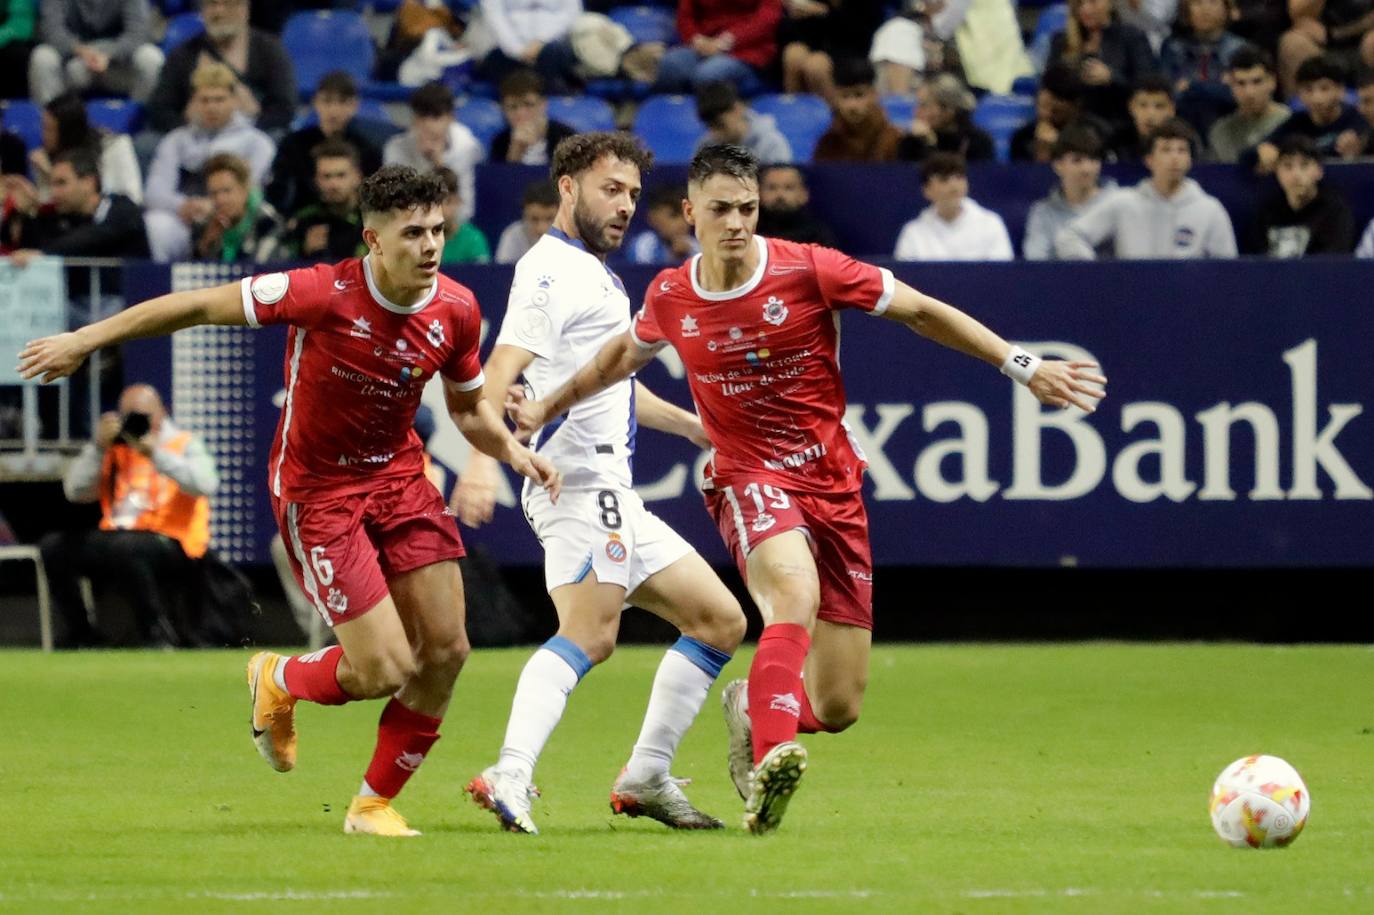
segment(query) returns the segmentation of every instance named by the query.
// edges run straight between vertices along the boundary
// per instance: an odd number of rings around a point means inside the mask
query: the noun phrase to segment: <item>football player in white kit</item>
[[[559,631],[530,658],[520,676],[500,758],[468,784],[466,791],[512,832],[538,833],[531,816],[533,770],[541,750],[563,714],[568,697],[584,675],[613,652],[622,608],[628,603],[647,609],[678,627],[683,635],[667,652],[656,674],[641,734],[610,794],[615,813],[650,817],[675,828],[721,828],[722,822],[694,808],[668,770],[677,746],[745,632],[745,619],[737,600],[689,544],[646,509],[631,487],[631,465],[637,424],[681,435],[704,447],[708,444],[697,416],[659,399],[631,378],[610,387],[534,432],[532,448],[564,471],[563,492],[556,505],[535,486],[522,488],[524,514],[544,547],[546,584],[559,618]],[[651,156],[633,136],[621,133],[585,133],[566,139],[555,150],[550,170],[561,195],[555,225],[517,263],[504,323],[484,370],[490,398],[520,398],[522,389],[513,385],[522,374],[531,397],[542,397],[564,384],[607,342],[630,327],[630,305],[621,281],[605,264],[605,257],[623,242]],[[453,499],[461,521],[474,526],[491,518],[499,465],[474,452]]]

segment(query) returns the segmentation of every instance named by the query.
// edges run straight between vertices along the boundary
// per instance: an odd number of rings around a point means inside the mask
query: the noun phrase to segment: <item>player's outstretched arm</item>
[[[507,411],[520,432],[530,434],[545,424],[549,418],[563,414],[582,401],[625,379],[646,365],[654,356],[653,350],[638,345],[627,330],[606,343],[601,350],[564,385],[542,400],[527,400],[511,397],[506,402]]]
[[[485,398],[482,386],[469,391],[461,391],[458,386],[445,380],[446,404],[451,417],[462,434],[474,447],[485,454],[507,463],[519,473],[545,488],[556,503],[563,476],[547,459],[535,453],[515,439],[502,421],[499,413]]]
[[[474,449],[450,498],[450,508],[464,525],[475,528],[490,521],[493,517],[500,472],[498,460]],[[493,350],[483,369],[485,398],[497,417],[502,416],[505,393],[534,359],[534,354],[527,350],[506,344],[498,344]]]
[[[666,401],[654,394],[641,382],[635,380],[636,394],[635,400],[636,418],[639,425],[687,438],[700,448],[707,449],[713,446],[703,429],[699,416]]]
[[[71,375],[91,353],[98,349],[130,340],[165,335],[187,327],[210,324],[221,325],[246,325],[240,282],[167,294],[133,306],[103,320],[71,332],[30,341],[19,355],[18,369],[21,377],[46,383]]]
[[[956,308],[897,281],[892,301],[883,316],[904,324],[923,337],[996,366],[1009,376],[1023,384],[1043,403],[1060,407],[1075,406],[1092,413],[1106,393],[1095,386],[1106,385],[1107,379],[1096,372],[1097,364],[1084,362],[1044,361],[1010,344],[977,320]]]

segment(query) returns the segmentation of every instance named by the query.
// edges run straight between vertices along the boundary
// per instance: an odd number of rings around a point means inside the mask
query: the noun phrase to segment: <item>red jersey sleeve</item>
[[[471,391],[481,387],[485,381],[480,358],[481,318],[479,307],[475,297],[468,297],[465,310],[455,323],[456,332],[453,351],[440,369],[445,378],[452,382],[462,391]]]
[[[329,311],[334,273],[331,265],[321,264],[313,267],[263,274],[244,278],[240,285],[245,318],[248,326],[256,328],[271,324],[289,324],[309,329],[315,327]]]
[[[660,350],[668,342],[659,325],[655,315],[654,304],[658,294],[659,280],[664,274],[660,273],[650,285],[641,308],[633,318],[630,329],[631,336],[642,349]]]
[[[811,246],[811,252],[820,291],[826,303],[831,309],[858,308],[876,315],[882,315],[889,305],[895,290],[895,280],[890,270],[856,260],[836,250],[819,246]]]

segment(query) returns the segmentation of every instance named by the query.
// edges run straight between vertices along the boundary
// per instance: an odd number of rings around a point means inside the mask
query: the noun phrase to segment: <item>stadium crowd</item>
[[[912,184],[929,203],[891,239],[891,257],[910,260],[1120,257],[1158,258],[1347,253],[1374,257],[1374,224],[1359,237],[1349,201],[1323,181],[1324,164],[1374,158],[1374,3],[1193,0],[1114,4],[1105,0],[1017,8],[1008,0],[909,0],[885,4],[847,0],[680,0],[676,7],[573,0],[378,0],[365,8],[347,0],[256,3],[234,0],[6,0],[0,7],[0,93],[6,96],[0,140],[0,252],[24,260],[36,253],[250,262],[333,260],[359,252],[357,185],[384,162],[441,170],[452,190],[446,263],[515,262],[546,229],[557,200],[547,183],[531,182],[492,239],[476,226],[478,163],[547,164],[554,145],[579,130],[619,126],[637,131],[663,161],[683,161],[704,142],[740,142],[772,165],[763,212],[764,232],[795,240],[847,243],[806,209],[807,162],[913,162]],[[1019,253],[995,198],[979,198],[968,177],[969,162],[1048,163],[1059,182],[1031,211]],[[674,263],[695,250],[668,188],[660,190],[623,256],[635,263]],[[1202,161],[1272,177],[1264,200],[1242,225],[1188,173]],[[1146,178],[1120,187],[1100,176],[1104,162],[1143,165]]]

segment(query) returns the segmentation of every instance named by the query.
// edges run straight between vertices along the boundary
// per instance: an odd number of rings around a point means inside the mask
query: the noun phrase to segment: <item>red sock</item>
[[[764,628],[748,677],[748,704],[755,766],[773,746],[795,739],[805,698],[801,681],[801,674],[811,638],[804,626],[788,623],[776,623]]]
[[[393,698],[388,702],[380,717],[376,750],[365,776],[366,784],[381,797],[394,798],[421,764],[430,748],[439,738],[438,729],[442,719],[423,715],[407,708],[397,699]]]
[[[337,681],[337,668],[343,657],[343,649],[336,645],[322,650],[299,656],[288,658],[285,662],[283,677],[289,694],[296,698],[324,705],[339,705],[355,700],[344,691]]]
[[[801,702],[801,709],[797,730],[801,733],[814,733],[823,732],[832,733],[836,731],[818,719],[815,714],[803,683],[799,697]]]

